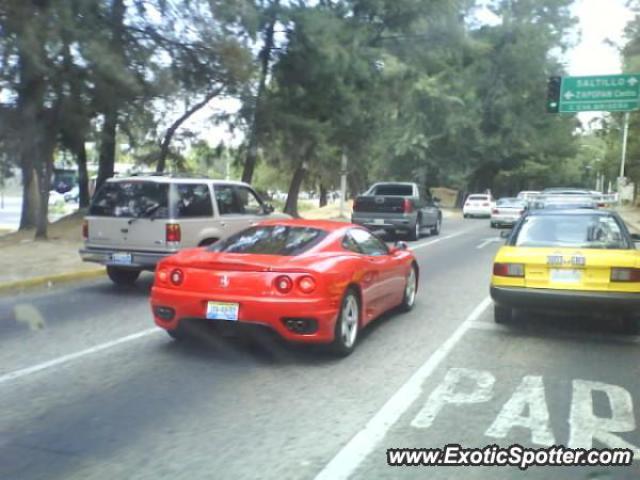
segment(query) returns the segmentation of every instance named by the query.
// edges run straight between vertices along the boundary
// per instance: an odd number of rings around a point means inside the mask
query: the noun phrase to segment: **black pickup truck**
[[[440,233],[442,221],[442,213],[437,203],[437,199],[431,197],[424,188],[415,183],[401,182],[379,182],[370,187],[368,191],[355,199],[352,216],[352,223],[361,225],[373,230],[383,230],[388,233],[402,233],[407,234],[410,240],[417,240],[422,234],[429,234],[436,235]]]

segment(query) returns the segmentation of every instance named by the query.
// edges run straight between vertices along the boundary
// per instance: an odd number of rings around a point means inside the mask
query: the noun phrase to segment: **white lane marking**
[[[496,237],[492,238],[486,239],[482,242],[475,248],[480,249],[481,249],[487,246],[488,245],[501,242],[503,239],[499,237]]]
[[[425,429],[430,427],[438,414],[446,404],[455,405],[482,403],[489,401],[493,395],[493,387],[495,382],[495,378],[490,372],[464,368],[451,368],[447,372],[443,381],[432,391],[423,407],[418,413],[411,423],[412,427]],[[456,391],[456,387],[466,380],[464,391]],[[470,380],[474,384],[473,387],[469,392],[468,384]]]
[[[555,438],[551,430],[549,423],[550,416],[547,404],[542,376],[525,376],[509,400],[505,403],[497,417],[484,434],[495,438],[506,438],[513,427],[522,427],[530,430],[532,443],[545,446],[555,446]],[[523,415],[524,411],[528,411],[528,415]]]
[[[636,456],[640,455],[640,448],[621,438],[616,433],[634,432],[636,426],[631,395],[627,390],[619,386],[598,382],[575,379],[573,383],[573,391],[569,421],[570,433],[568,444],[569,448],[582,448],[589,449],[593,447],[593,439],[611,448],[631,448]],[[603,392],[607,397],[611,413],[610,417],[600,417],[595,415],[593,401],[593,392]]]
[[[609,342],[629,344],[640,344],[640,336],[636,335],[614,334],[607,333],[605,334],[576,331],[563,330],[550,327],[542,327],[536,331],[526,330],[488,322],[486,321],[476,321],[469,328],[476,330],[493,331],[530,336],[542,336],[549,333],[553,334],[554,338],[561,338],[587,340],[596,340],[600,342],[606,341]]]
[[[377,446],[384,438],[389,429],[395,424],[404,412],[418,399],[422,392],[422,384],[435,370],[451,351],[468,330],[471,324],[475,321],[484,313],[491,303],[491,299],[488,297],[483,300],[457,328],[452,334],[426,361],[395,393],[367,423],[332,459],[316,476],[314,480],[334,480],[347,479]]]
[[[52,360],[29,367],[11,372],[0,376],[0,384],[5,383],[23,377],[57,366],[70,362],[79,358],[105,350],[149,335],[155,333],[161,332],[161,328],[151,328],[139,332],[104,343],[73,353],[56,358]]]
[[[445,240],[453,238],[459,236],[468,232],[470,230],[465,230],[456,233],[430,240],[423,243],[413,245],[409,245],[411,250],[416,250],[439,242]]]

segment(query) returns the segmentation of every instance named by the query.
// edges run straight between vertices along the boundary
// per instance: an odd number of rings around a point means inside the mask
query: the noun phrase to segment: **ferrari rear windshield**
[[[326,231],[314,228],[279,225],[271,225],[267,226],[257,226],[249,228],[211,246],[210,250],[216,252],[269,255],[292,256],[302,254],[323,240],[328,235]]]
[[[592,215],[582,214],[578,215],[572,214],[555,214],[553,215],[534,215],[525,218],[515,238],[515,245],[523,247],[557,247],[580,248],[620,249],[631,248],[623,229],[614,216],[597,214]]]

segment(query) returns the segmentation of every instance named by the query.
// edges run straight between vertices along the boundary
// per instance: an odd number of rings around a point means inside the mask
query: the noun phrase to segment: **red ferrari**
[[[340,222],[296,220],[271,220],[253,226],[211,246],[184,250],[161,261],[157,267],[151,297],[151,305],[156,324],[165,329],[173,338],[180,339],[187,335],[185,321],[254,324],[270,327],[288,341],[331,344],[337,354],[348,355],[354,349],[361,329],[382,313],[396,307],[409,311],[413,307],[417,291],[419,269],[413,254],[402,244],[391,248],[364,228]]]

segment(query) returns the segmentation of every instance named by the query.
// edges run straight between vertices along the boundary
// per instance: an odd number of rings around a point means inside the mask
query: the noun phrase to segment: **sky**
[[[619,50],[615,47],[623,44],[623,35],[625,26],[633,17],[633,12],[625,6],[626,0],[576,0],[572,8],[573,15],[578,19],[579,23],[576,28],[575,47],[564,55],[564,61],[568,74],[573,76],[614,74],[621,73],[621,62]],[[240,103],[234,99],[224,99],[212,102],[211,107],[193,118],[189,123],[193,126],[207,124],[207,117],[216,111],[237,111]],[[239,136],[232,136],[224,125],[208,128],[204,137],[213,147],[221,141],[228,143],[237,144],[243,139]],[[488,23],[496,22],[496,17],[486,10],[481,10],[477,12],[478,20]],[[580,113],[579,117],[585,125],[591,120],[603,114],[597,113]]]

